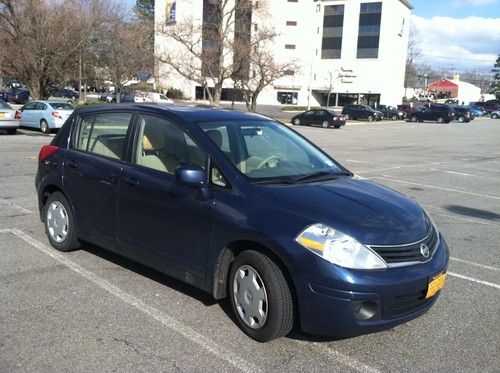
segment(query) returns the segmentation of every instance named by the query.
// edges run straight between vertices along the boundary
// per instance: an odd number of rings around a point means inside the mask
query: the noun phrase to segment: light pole
[[[312,47],[310,63],[309,80],[308,93],[307,104],[308,102],[307,109],[309,111],[311,106],[312,86],[313,71],[315,55],[316,47],[315,49],[316,44],[314,41],[318,34],[314,35],[314,30],[317,29],[313,27],[313,35],[311,39],[312,43]],[[314,4],[315,8],[313,16],[313,25],[316,25],[316,13],[320,12],[321,10],[321,5],[317,4],[316,5],[317,0],[314,0]],[[319,25],[317,25],[317,26],[319,30]]]

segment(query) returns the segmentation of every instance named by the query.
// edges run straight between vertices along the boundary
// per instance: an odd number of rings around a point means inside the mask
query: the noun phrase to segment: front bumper
[[[373,332],[389,328],[416,318],[426,312],[437,300],[439,293],[429,299],[425,299],[429,281],[435,276],[446,271],[449,258],[448,247],[441,236],[441,242],[432,259],[426,263],[377,271],[367,271],[353,270],[337,267],[318,257],[313,271],[307,270],[307,274],[300,276],[296,284],[302,330],[307,333],[334,336],[351,336]],[[368,305],[373,316],[363,319],[359,312],[360,305]]]

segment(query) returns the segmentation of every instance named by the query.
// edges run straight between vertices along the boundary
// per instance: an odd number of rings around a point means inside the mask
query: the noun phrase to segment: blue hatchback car
[[[449,253],[444,239],[428,214],[415,202],[395,191],[355,176],[320,149],[289,127],[262,116],[215,109],[126,104],[79,108],[71,115],[52,142],[41,149],[36,180],[40,213],[50,244],[60,251],[75,250],[84,242],[91,242],[211,293],[216,300],[228,297],[240,329],[257,341],[268,341],[288,334],[295,322],[304,332],[335,336],[351,336],[388,328],[418,317],[432,306],[445,282]]]

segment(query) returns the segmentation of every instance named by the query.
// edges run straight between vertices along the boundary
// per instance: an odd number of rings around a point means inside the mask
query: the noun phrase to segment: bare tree
[[[5,74],[16,78],[26,84],[29,88],[32,96],[36,98],[46,97],[51,86],[64,78],[65,74],[74,67],[80,49],[85,39],[85,10],[80,2],[76,0],[65,1],[64,6],[56,1],[40,0],[0,0],[0,44],[2,44],[2,69]]]
[[[488,71],[489,72],[482,72],[473,70],[471,71],[466,71],[460,75],[460,80],[470,83],[477,86],[481,89],[481,93],[487,93],[491,90],[491,86],[494,80],[494,76],[492,72]]]
[[[405,98],[406,96],[406,88],[415,88],[418,80],[417,66],[419,62],[421,56],[420,43],[420,39],[417,33],[415,26],[411,24],[409,31],[409,35],[406,64],[404,85],[405,89]]]

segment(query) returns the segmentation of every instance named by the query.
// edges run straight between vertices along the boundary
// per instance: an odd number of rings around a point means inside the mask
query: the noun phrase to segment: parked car
[[[405,114],[406,119],[407,118],[416,111],[417,111],[417,108],[411,105],[407,104],[400,104],[402,105],[397,105],[397,109]]]
[[[295,116],[291,119],[291,123],[295,125],[316,125],[321,126],[325,128],[331,127],[338,128],[346,124],[346,120],[344,116],[332,110],[324,109],[313,109],[304,112]]]
[[[439,123],[448,123],[453,120],[454,120],[455,116],[454,110],[452,106],[444,104],[432,104],[421,109],[413,113],[409,118],[410,121],[415,122],[432,121],[436,121]]]
[[[138,102],[139,103],[144,102],[149,103],[168,104],[172,104],[175,102],[174,101],[163,94],[155,92],[136,92],[136,93],[134,97],[134,102]]]
[[[120,94],[120,102],[123,103],[131,103],[135,102],[135,92],[125,91],[121,91]],[[113,91],[106,96],[105,99],[108,103],[115,103],[117,102],[116,95],[117,95],[115,91]]]
[[[434,94],[425,94],[421,95],[416,99],[420,102],[429,102],[433,101],[435,97]]]
[[[8,134],[15,134],[17,130],[20,126],[20,121],[21,117],[20,112],[10,107],[7,103],[0,99],[0,129],[6,130]]]
[[[366,105],[348,104],[343,107],[342,114],[348,119],[366,119],[369,121],[375,121],[373,120],[379,121],[383,118],[383,114],[379,111],[372,108]]]
[[[13,88],[7,91],[7,99],[6,101],[17,104],[24,104],[28,102],[30,97],[30,91],[25,88]]]
[[[228,296],[237,324],[246,334],[258,341],[266,341],[286,335],[296,321],[306,333],[351,336],[393,327],[422,315],[434,304],[445,282],[449,251],[444,239],[425,210],[410,198],[368,180],[359,179],[315,145],[285,125],[259,115],[214,109],[125,104],[117,110],[116,105],[84,107],[76,110],[49,145],[40,150],[36,184],[40,213],[49,242],[58,251],[76,250],[82,241],[98,245],[146,265],[210,293],[217,300]]]
[[[383,114],[384,118],[395,120],[401,120],[405,118],[406,116],[405,112],[400,110],[397,108],[393,106],[382,105],[378,105],[376,109],[377,110],[381,112]]]
[[[483,116],[487,114],[487,112],[482,108],[478,107],[474,105],[466,105],[468,106],[464,106],[475,116]]]
[[[38,101],[32,101],[25,105],[20,109],[21,113],[21,126],[24,127],[39,128],[44,133],[48,133],[52,130],[61,128],[64,123],[74,110],[74,107],[70,104],[66,102],[42,101],[36,100]]]
[[[475,102],[474,105],[482,108],[489,114],[494,111],[496,111],[500,110],[500,104],[499,104],[494,101],[489,101],[491,102]]]
[[[453,106],[454,114],[455,114],[454,119],[460,123],[465,122],[469,122],[474,119],[474,116],[468,108],[464,106]]]
[[[491,117],[491,118],[495,119],[500,118],[500,110],[496,110],[498,111],[492,111],[490,115]]]
[[[76,100],[80,98],[80,93],[76,91],[69,89],[61,89],[49,97],[49,100],[60,100],[58,101],[64,100],[72,103]]]

